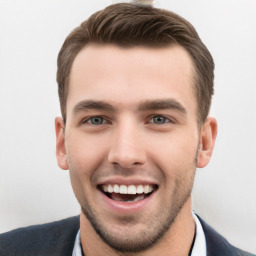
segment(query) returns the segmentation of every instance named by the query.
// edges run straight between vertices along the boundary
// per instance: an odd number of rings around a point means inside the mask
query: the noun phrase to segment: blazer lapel
[[[211,227],[198,216],[197,216],[199,219],[203,228],[205,235],[206,239],[207,251],[207,256],[240,256],[240,255],[236,249],[231,245],[228,242],[224,237],[219,234]]]

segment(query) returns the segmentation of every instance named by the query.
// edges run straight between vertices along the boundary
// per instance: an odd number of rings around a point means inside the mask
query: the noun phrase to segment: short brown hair
[[[78,27],[73,30],[66,39],[59,53],[58,58],[57,81],[62,116],[65,124],[66,118],[66,101],[68,93],[69,81],[70,73],[73,62],[78,53],[89,43],[108,44],[114,44],[122,47],[143,46],[156,47],[167,46],[171,44],[177,44],[183,47],[190,55],[194,64],[195,74],[195,82],[194,86],[198,109],[198,119],[199,123],[204,123],[209,113],[213,93],[214,67],[214,63],[211,54],[202,42],[193,26],[189,22],[173,12],[152,7],[138,6],[134,4],[121,3],[119,4],[111,5],[102,10],[95,13],[91,16]]]

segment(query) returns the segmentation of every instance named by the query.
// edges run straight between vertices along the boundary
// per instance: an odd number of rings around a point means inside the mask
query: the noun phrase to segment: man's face
[[[178,46],[173,46],[162,48],[153,48],[137,47],[126,49],[108,45],[88,45],[75,58],[71,72],[69,93],[67,100],[67,119],[64,131],[57,132],[59,143],[57,150],[59,154],[58,161],[61,168],[70,170],[71,183],[75,194],[82,208],[82,212],[98,234],[109,246],[121,251],[139,251],[150,247],[168,232],[177,215],[185,208],[191,212],[190,204],[187,203],[191,193],[196,166],[196,160],[201,138],[201,134],[197,122],[197,106],[193,89],[193,67],[191,59],[184,49]]]

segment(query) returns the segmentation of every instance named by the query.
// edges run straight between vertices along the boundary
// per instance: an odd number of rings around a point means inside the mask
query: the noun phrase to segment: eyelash
[[[87,124],[86,123],[91,125],[98,126],[105,124],[109,124],[110,122],[105,117],[101,116],[93,116],[83,119],[81,123],[83,124]],[[148,123],[152,123],[158,125],[163,125],[167,123],[175,123],[175,121],[174,120],[167,117],[163,115],[156,114],[151,116]],[[92,121],[95,118],[102,119],[102,123],[97,124],[93,124]],[[161,123],[157,123],[152,120],[156,118],[163,118],[161,119],[165,122]]]
[[[101,116],[93,116],[83,119],[81,123],[83,124],[87,124],[86,123],[91,125],[95,125],[96,126],[108,123],[110,123],[107,119]],[[92,121],[93,117],[94,118],[102,119],[103,121],[103,123],[97,124],[93,124]]]
[[[172,119],[163,115],[157,114],[156,115],[152,115],[150,118],[149,123],[152,123],[158,125],[163,125],[167,123],[174,123],[176,122]],[[152,120],[156,118],[161,118],[165,121],[162,123],[156,123],[150,120]]]

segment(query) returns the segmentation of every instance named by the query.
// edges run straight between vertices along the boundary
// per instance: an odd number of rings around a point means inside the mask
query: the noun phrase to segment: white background
[[[95,11],[103,8],[112,2],[107,0],[82,1],[78,0],[0,0],[0,232],[27,225],[43,223],[78,214],[79,208],[70,186],[68,171],[63,171],[58,168],[55,158],[54,116],[59,115],[57,87],[55,80],[57,55],[62,43],[69,32]],[[209,1],[197,0],[158,0],[156,6],[174,11],[188,19],[195,27],[214,57],[216,65],[215,94],[212,113],[219,121],[219,132],[214,155],[208,168],[198,170],[194,192],[194,209],[208,222],[236,246],[256,253],[256,88],[256,0],[214,0]]]

